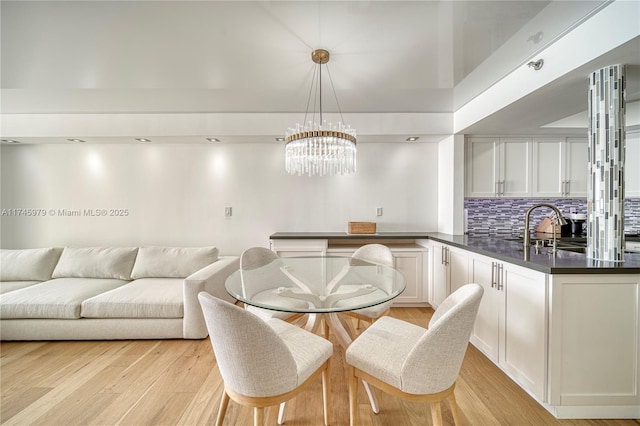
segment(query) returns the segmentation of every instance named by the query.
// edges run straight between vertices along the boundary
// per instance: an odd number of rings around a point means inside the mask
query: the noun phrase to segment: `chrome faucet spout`
[[[525,227],[523,237],[523,241],[525,257],[529,257],[527,255],[529,250],[530,240],[530,218],[532,211],[540,207],[547,207],[552,209],[555,213],[558,219],[559,225],[566,225],[567,221],[557,207],[549,203],[540,203],[534,205],[528,209],[525,215]],[[553,237],[553,251],[555,254],[556,246],[556,234],[554,228]]]

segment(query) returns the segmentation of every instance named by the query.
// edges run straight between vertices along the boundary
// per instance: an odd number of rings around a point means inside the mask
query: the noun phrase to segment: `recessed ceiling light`
[[[220,139],[212,137],[208,138],[207,139],[206,137],[207,141],[212,142],[220,142]]]
[[[275,140],[279,142],[284,142],[285,140],[285,138],[279,137],[275,138]]]
[[[76,139],[67,139],[68,141],[73,142],[80,143],[84,143],[85,141],[86,140]]]
[[[408,141],[415,141],[419,139],[419,137],[409,137],[405,140]]]
[[[150,139],[142,138],[136,138],[137,141],[142,142],[151,142],[151,140]]]
[[[21,143],[20,141],[9,139],[2,139],[1,141],[2,143],[11,144],[17,144]]]

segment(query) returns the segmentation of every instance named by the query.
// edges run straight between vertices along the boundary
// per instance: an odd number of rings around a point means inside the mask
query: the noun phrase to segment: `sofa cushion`
[[[26,318],[75,319],[80,318],[81,304],[84,300],[126,284],[127,281],[112,279],[68,278],[58,278],[28,287],[3,294],[0,300],[0,315],[1,319]]]
[[[30,286],[36,284],[40,283],[42,281],[2,281],[0,284],[0,294],[6,293],[12,291]]]
[[[215,262],[218,258],[218,249],[213,247],[140,247],[131,275],[132,279],[149,278],[184,278],[201,269]]]
[[[65,247],[53,273],[53,278],[68,278],[72,277],[81,278],[97,278],[131,280],[131,273],[138,249],[122,247],[115,248],[109,247],[77,248]]]
[[[128,284],[86,300],[82,304],[81,316],[89,318],[183,318],[183,279],[171,278],[146,278],[133,281]]]
[[[0,250],[0,281],[42,281],[50,279],[62,252],[62,248],[43,248],[39,249],[24,249],[14,250],[4,249]]]

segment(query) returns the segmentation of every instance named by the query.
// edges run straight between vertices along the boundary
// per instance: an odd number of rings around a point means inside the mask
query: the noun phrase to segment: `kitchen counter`
[[[352,240],[368,240],[372,242],[388,240],[411,240],[430,239],[483,255],[545,273],[558,274],[640,274],[640,253],[625,253],[625,261],[620,263],[614,262],[607,262],[588,259],[585,254],[559,250],[555,256],[548,255],[545,248],[542,254],[536,254],[534,247],[530,248],[529,260],[525,261],[521,242],[515,241],[508,241],[499,237],[478,237],[416,231],[418,232],[384,232],[373,234],[350,234],[342,232],[278,232],[271,235],[270,240],[322,239],[347,241]]]

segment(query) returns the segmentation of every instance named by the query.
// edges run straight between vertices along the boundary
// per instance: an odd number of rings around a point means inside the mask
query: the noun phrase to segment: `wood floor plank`
[[[77,425],[171,425],[196,426],[214,423],[223,387],[209,340],[189,340],[76,342],[3,342],[0,346],[0,425]],[[639,420],[557,420],[470,344],[455,388],[462,425],[640,426]],[[407,402],[376,391],[381,413],[373,414],[364,390],[360,387],[358,400],[359,426],[431,425],[431,413],[428,405]],[[349,425],[348,406],[347,365],[344,361],[344,351],[330,335],[334,348],[334,355],[330,364],[331,390],[331,424],[337,426]],[[296,426],[318,425],[322,423],[322,402],[321,385],[319,379],[287,404],[285,425]],[[428,308],[392,308],[392,316],[426,327],[433,311]],[[252,411],[231,401],[223,425],[251,425],[254,420]],[[269,407],[265,412],[265,424],[276,424],[278,407]],[[453,420],[448,403],[442,403],[443,422],[449,426]]]

